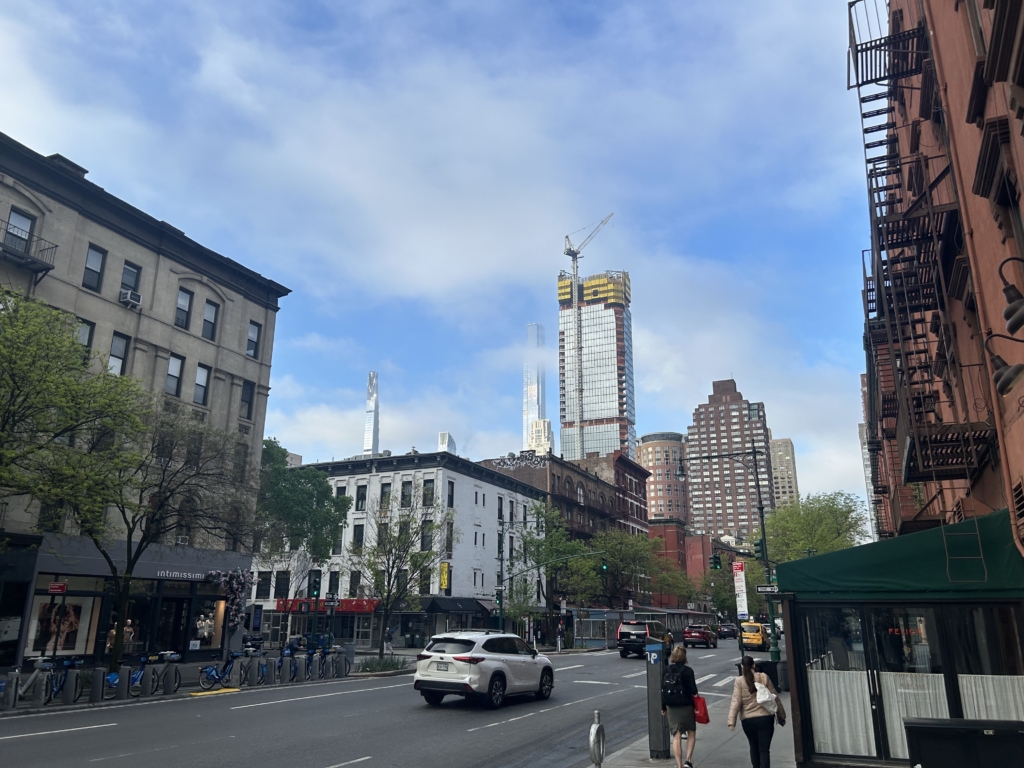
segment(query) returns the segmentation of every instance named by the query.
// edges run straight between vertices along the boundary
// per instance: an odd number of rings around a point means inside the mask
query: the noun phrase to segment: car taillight
[[[424,660],[429,659],[433,657],[433,655],[429,653],[420,653],[416,656],[417,660]]]
[[[454,660],[464,662],[471,664],[477,664],[482,662],[486,659],[484,657],[465,655],[457,655],[452,657]]]

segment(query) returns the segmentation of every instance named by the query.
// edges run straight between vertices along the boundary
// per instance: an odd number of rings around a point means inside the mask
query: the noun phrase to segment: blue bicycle
[[[34,663],[34,669],[31,675],[18,685],[18,698],[25,698],[35,684],[44,686],[44,703],[49,703],[55,698],[60,697],[66,683],[68,675],[70,669],[82,666],[83,660],[76,658],[67,658],[57,662],[42,657],[33,659],[28,659]],[[81,676],[76,676],[73,701],[77,702],[83,693],[84,685]],[[0,699],[6,691],[7,679],[0,679]],[[55,673],[54,669],[58,664],[62,667],[61,671]]]
[[[213,665],[200,668],[199,686],[204,690],[210,690],[219,683],[222,687],[226,687],[226,681],[228,681],[236,659],[244,655],[240,652],[230,652],[228,660],[224,663],[223,668],[218,670],[217,666]]]
[[[140,656],[140,666],[130,673],[129,692],[130,696],[137,697],[141,695],[143,682],[146,678],[147,671],[151,674],[150,687],[151,691],[159,688],[171,662],[180,660],[180,654],[168,651]],[[104,693],[104,698],[109,699],[115,697],[119,681],[119,673],[113,671],[105,676],[106,682]],[[177,691],[181,681],[180,671],[174,666],[173,691]],[[156,669],[149,669],[148,664],[160,664]]]

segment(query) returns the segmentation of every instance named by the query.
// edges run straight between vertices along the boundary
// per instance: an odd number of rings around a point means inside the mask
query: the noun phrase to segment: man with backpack
[[[673,750],[677,768],[693,768],[692,759],[696,738],[696,719],[694,705],[694,698],[698,693],[693,670],[687,664],[686,650],[684,646],[676,646],[671,653],[669,665],[663,675],[661,689],[662,714],[667,716],[673,740]],[[687,735],[686,757],[684,762],[682,755],[682,734],[684,730]]]

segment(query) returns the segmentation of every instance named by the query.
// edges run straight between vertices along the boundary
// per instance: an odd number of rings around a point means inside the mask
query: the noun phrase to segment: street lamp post
[[[760,484],[758,460],[758,454],[764,452],[752,447],[749,451],[689,457],[685,460],[695,460],[728,459],[750,469],[740,457],[749,457],[753,460],[761,538],[761,557],[764,566],[766,585],[772,585],[772,570],[768,555],[765,524],[764,507]],[[778,629],[775,622],[774,605],[771,600],[770,596],[766,596],[766,601],[769,620],[770,646],[770,660],[779,661],[781,657],[778,642]],[[680,458],[679,466],[676,474],[678,479],[683,480],[686,474],[682,458]]]

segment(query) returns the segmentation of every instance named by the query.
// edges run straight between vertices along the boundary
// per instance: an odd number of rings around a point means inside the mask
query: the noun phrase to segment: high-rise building
[[[377,372],[370,371],[368,377],[365,421],[363,455],[368,456],[377,455],[379,451],[379,413]]]
[[[531,449],[530,443],[532,426],[536,421],[546,419],[546,390],[545,373],[541,351],[545,345],[544,327],[535,323],[527,325],[527,343],[526,358],[524,366],[523,403],[523,449],[527,450]]]
[[[438,452],[445,452],[453,454],[457,454],[456,446],[456,442],[449,432],[440,432],[438,440]]]
[[[713,381],[713,394],[709,396],[708,403],[699,405],[693,413],[693,424],[688,430],[686,472],[690,505],[690,527],[696,532],[718,535],[729,534],[742,538],[759,529],[758,491],[766,513],[776,507],[768,446],[769,435],[763,403],[748,402],[737,390],[736,381],[730,380]],[[740,455],[735,458],[701,458],[740,453],[757,448],[757,470],[755,474],[752,457]]]
[[[794,445],[791,439],[770,439],[771,472],[776,506],[780,507],[799,502],[800,495],[798,487]]]
[[[531,450],[540,455],[549,453],[553,448],[553,434],[550,420],[545,418],[536,420],[531,423],[529,437],[527,443],[526,450]]]
[[[677,471],[683,459],[686,445],[684,436],[680,433],[672,432],[659,432],[645,435],[640,438],[637,453],[637,462],[651,473],[647,481],[647,491],[648,507],[650,516],[659,515],[687,520],[687,508],[685,486],[685,479],[677,478]]]
[[[618,452],[634,459],[636,440],[630,302],[630,281],[628,273],[609,271],[583,279],[578,288],[581,320],[583,415],[583,453],[605,456]],[[562,457],[571,460],[580,459],[576,437],[579,415],[578,389],[580,383],[575,328],[576,317],[572,305],[572,273],[561,271],[558,280],[559,318],[560,440]]]

